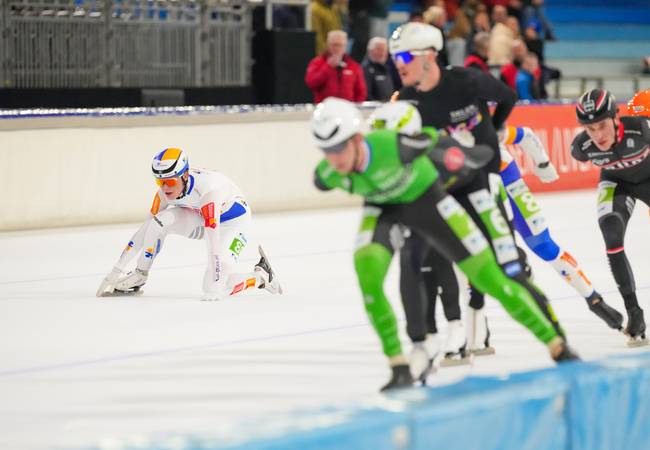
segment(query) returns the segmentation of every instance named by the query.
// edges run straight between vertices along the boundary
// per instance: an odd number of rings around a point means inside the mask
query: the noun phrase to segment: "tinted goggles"
[[[392,58],[395,63],[409,64],[411,62],[415,59],[415,56],[427,54],[427,50],[412,50],[410,51],[405,51],[396,53],[392,55]]]
[[[180,183],[180,179],[181,178],[178,177],[174,178],[163,178],[165,179],[155,178],[155,180],[156,184],[160,187],[166,185],[169,187],[173,187]]]

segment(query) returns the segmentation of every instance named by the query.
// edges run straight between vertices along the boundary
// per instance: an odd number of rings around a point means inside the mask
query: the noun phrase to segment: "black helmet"
[[[578,121],[582,124],[588,124],[596,122],[606,118],[615,118],[617,111],[617,106],[614,96],[605,89],[596,88],[586,91],[579,99],[576,106],[576,113]]]

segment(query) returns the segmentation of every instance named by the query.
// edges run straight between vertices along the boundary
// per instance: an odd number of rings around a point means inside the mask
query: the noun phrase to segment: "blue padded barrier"
[[[110,449],[133,450],[321,450],[421,450],[437,448],[448,450],[573,450],[650,449],[650,352],[644,352],[587,363],[569,363],[553,368],[514,374],[506,377],[470,377],[453,385],[431,388],[404,390],[379,398],[370,405],[328,409],[315,412],[277,416],[204,436],[166,436],[134,443],[112,444]]]
[[[599,363],[582,365],[566,375],[572,378],[571,387],[568,393],[568,401],[571,406],[569,420],[571,427],[572,450],[641,449],[650,447],[650,354],[643,357],[614,359]]]
[[[537,375],[505,379],[489,378],[470,378],[456,385],[429,390],[429,402],[411,410],[413,425],[411,450],[425,450],[433,448],[476,450],[557,450],[568,449],[568,431],[566,426],[565,395],[568,388],[566,381],[551,372],[541,376]]]

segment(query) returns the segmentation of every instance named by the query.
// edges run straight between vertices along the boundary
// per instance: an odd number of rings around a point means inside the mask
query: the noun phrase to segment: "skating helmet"
[[[414,105],[404,100],[385,103],[374,111],[369,120],[370,126],[373,130],[386,129],[397,131],[404,134],[414,135],[421,132],[422,124],[420,113]]]
[[[606,118],[615,118],[617,111],[617,106],[614,96],[605,89],[596,88],[586,91],[579,99],[576,105],[576,113],[578,121],[582,124],[588,124],[600,121]]]
[[[363,118],[361,113],[357,107],[352,103],[346,100],[331,97],[326,99],[318,105],[313,113],[311,123],[311,129],[314,140],[317,146],[325,152],[330,152],[337,153],[343,150],[348,140],[356,134],[362,132]]]
[[[160,179],[178,177],[184,174],[189,168],[189,160],[186,154],[181,149],[171,147],[165,149],[154,157],[152,163],[152,171],[155,178]]]
[[[627,112],[629,115],[650,117],[650,88],[642,91],[637,92],[627,104]]]
[[[441,31],[437,28],[427,24],[415,22],[409,22],[397,28],[392,34],[389,40],[389,50],[391,55],[395,58],[399,53],[406,52],[411,52],[420,50],[424,50],[432,48],[439,52],[443,47],[443,40]],[[410,62],[405,60],[405,63]]]

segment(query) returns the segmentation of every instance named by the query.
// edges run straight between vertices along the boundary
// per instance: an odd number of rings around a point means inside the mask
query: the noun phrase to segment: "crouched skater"
[[[239,258],[249,241],[249,231],[252,219],[250,209],[241,191],[230,179],[216,171],[189,168],[189,160],[185,152],[178,148],[167,148],[153,158],[152,170],[155,181],[159,187],[146,220],[129,241],[111,272],[103,280],[97,292],[97,297],[139,294],[147,280],[149,271],[168,234],[176,234],[192,239],[204,240],[207,247],[208,262],[203,281],[203,300],[220,300],[253,288],[265,289],[273,294],[282,294],[282,289],[261,247],[259,247],[260,259],[251,272],[240,273],[236,271]],[[135,270],[124,274],[125,266],[139,254]]]

